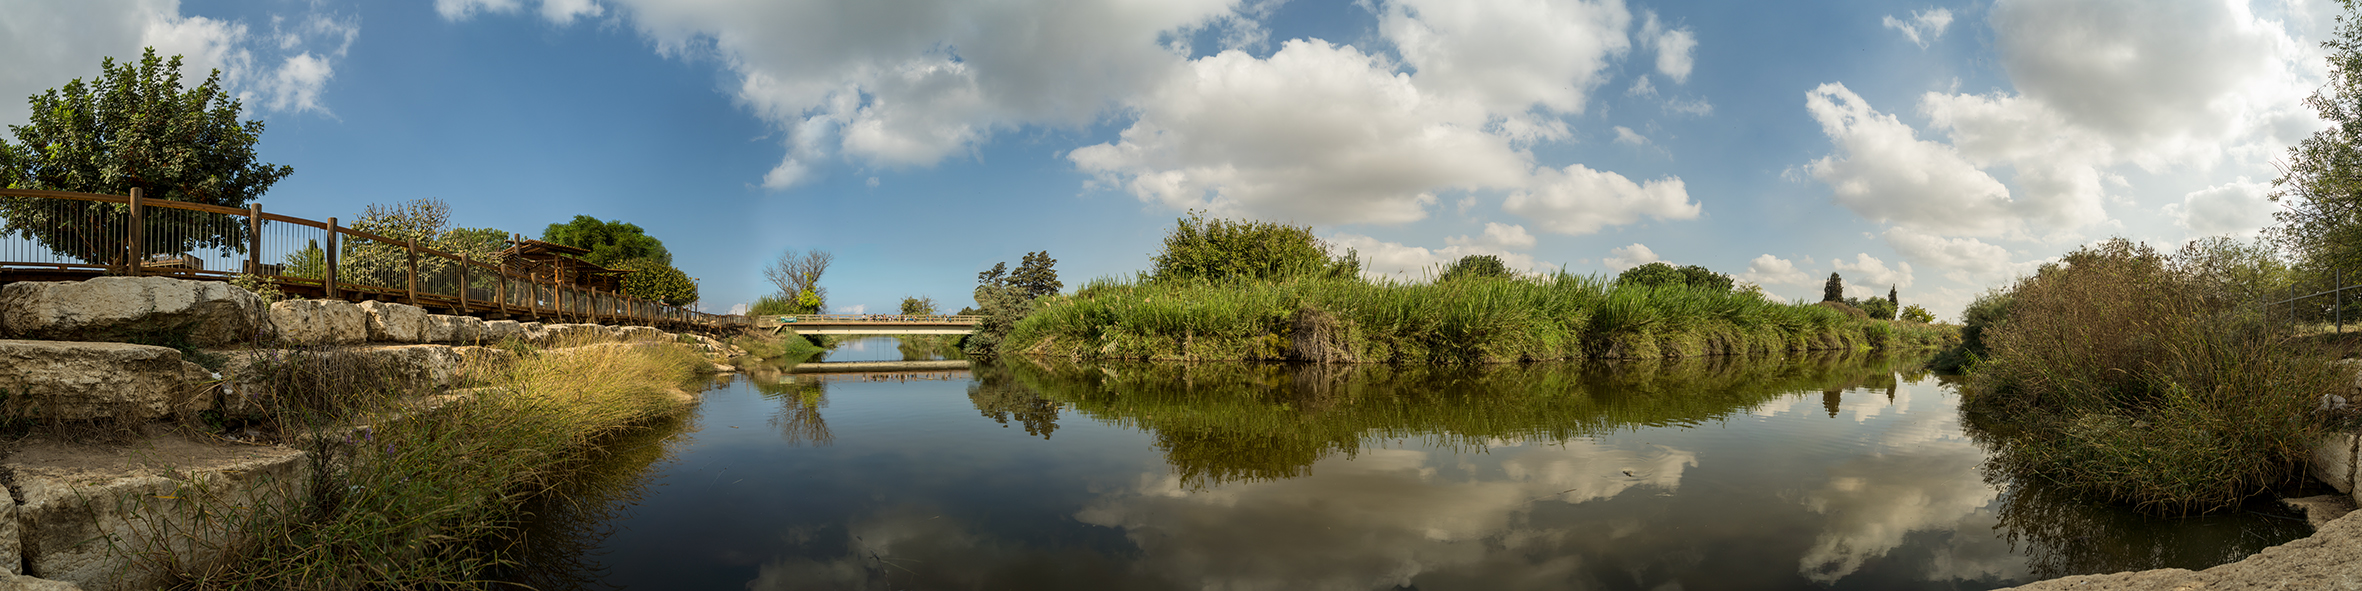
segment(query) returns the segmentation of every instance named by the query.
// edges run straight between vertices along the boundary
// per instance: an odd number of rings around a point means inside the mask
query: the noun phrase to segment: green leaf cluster
[[[677,268],[652,258],[642,257],[619,262],[611,268],[632,271],[622,277],[622,289],[626,295],[647,300],[659,301],[672,306],[686,306],[699,300],[698,286],[691,278]]]
[[[161,60],[150,47],[136,64],[118,64],[111,58],[102,59],[100,75],[28,97],[28,123],[9,127],[15,142],[0,137],[0,187],[123,195],[140,188],[144,198],[241,207],[293,172],[290,167],[259,162],[254,146],[265,127],[261,120],[238,121],[242,103],[221,87],[218,69],[193,89],[182,86],[180,56]],[[62,257],[106,264],[120,258],[121,204],[6,198],[0,200],[0,231],[29,236]],[[247,240],[244,225],[211,223],[198,212],[153,210],[146,229],[151,252],[177,252],[214,248],[243,253]]]
[[[1496,255],[1467,255],[1451,264],[1437,277],[1437,281],[1441,282],[1474,277],[1501,278],[1511,277],[1512,273],[1504,262]]]
[[[1734,285],[1733,279],[1726,274],[1718,273],[1697,265],[1676,267],[1663,261],[1627,268],[1619,274],[1615,282],[1617,286],[1642,286],[1653,287],[1684,286],[1715,291],[1730,291]]]
[[[641,258],[649,258],[665,265],[672,264],[672,256],[659,239],[647,235],[638,225],[616,221],[603,221],[587,215],[577,215],[568,223],[548,225],[541,236],[541,241],[588,249],[590,253],[581,257],[587,263],[612,268],[624,261]]]
[[[1314,236],[1309,226],[1295,226],[1270,222],[1209,219],[1194,211],[1176,221],[1178,226],[1165,237],[1163,250],[1153,256],[1150,279],[1155,281],[1200,280],[1212,281],[1271,280],[1302,276],[1355,278],[1361,272],[1358,254],[1350,250],[1343,256],[1332,259],[1330,246]]]

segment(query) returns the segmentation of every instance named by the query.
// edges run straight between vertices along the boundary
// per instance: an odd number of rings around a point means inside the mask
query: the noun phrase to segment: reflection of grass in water
[[[500,541],[519,550],[516,563],[497,579],[546,591],[596,588],[607,573],[593,552],[613,531],[612,524],[644,497],[652,473],[674,459],[674,442],[687,439],[693,431],[686,417],[674,416],[649,424],[645,430],[624,434],[599,446],[601,456],[590,459],[582,469],[551,488],[565,493],[536,495],[521,508],[530,517],[515,535]]]
[[[2243,559],[2266,548],[2308,535],[2312,527],[2274,502],[2258,501],[2237,512],[2185,519],[2148,517],[2120,505],[2098,502],[2038,478],[2010,478],[1988,464],[1986,480],[2008,485],[1997,506],[1998,526],[2015,551],[2027,557],[2030,572],[2039,580],[2075,575],[2167,568],[2202,569]]]
[[[1775,359],[1706,358],[1612,363],[1565,363],[1447,367],[1366,365],[1190,364],[1113,363],[1075,364],[1028,360],[978,368],[981,383],[1004,371],[1045,400],[1112,424],[1153,431],[1168,460],[1189,486],[1301,476],[1313,462],[1333,454],[1353,455],[1374,441],[1420,439],[1434,446],[1480,448],[1492,440],[1556,441],[1644,427],[1697,425],[1726,417],[1787,393],[1838,388],[1892,389],[1897,368],[1917,368],[1918,357],[1831,353]],[[971,397],[989,417],[994,412],[972,391]]]

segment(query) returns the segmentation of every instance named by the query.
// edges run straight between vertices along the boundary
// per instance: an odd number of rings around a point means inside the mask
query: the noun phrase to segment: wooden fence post
[[[506,288],[510,281],[510,278],[506,271],[505,262],[496,273],[495,297],[498,309],[504,317],[508,314],[509,303]]]
[[[416,239],[405,240],[407,249],[406,264],[406,294],[410,305],[418,306],[417,289],[417,267],[418,257]]]
[[[129,257],[126,275],[135,277],[140,275],[146,255],[144,248],[144,213],[143,190],[135,187],[130,190],[128,206],[128,222],[126,251]]]
[[[261,262],[262,239],[263,229],[262,209],[259,203],[249,203],[248,210],[248,215],[250,239],[246,274],[253,275],[261,275],[263,270]]]
[[[330,216],[327,220],[327,244],[324,252],[325,272],[323,283],[325,290],[325,297],[329,299],[341,299],[339,286],[338,271],[339,232],[338,219]]]

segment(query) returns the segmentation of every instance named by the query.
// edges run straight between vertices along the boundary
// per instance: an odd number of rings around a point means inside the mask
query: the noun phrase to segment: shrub
[[[1934,315],[1924,308],[1916,304],[1912,304],[1904,307],[1899,314],[1901,320],[1910,322],[1931,323],[1935,321]]]
[[[1201,280],[1211,281],[1266,280],[1300,276],[1350,278],[1359,275],[1360,266],[1357,254],[1349,250],[1346,255],[1332,260],[1330,246],[1314,236],[1309,226],[1294,226],[1270,222],[1209,219],[1194,211],[1177,221],[1177,227],[1166,235],[1162,251],[1153,256],[1150,279],[1158,281]]]
[[[641,257],[618,262],[611,268],[632,271],[622,277],[622,286],[624,294],[643,299],[658,301],[675,306],[686,306],[699,300],[698,285],[682,271],[655,258]]]
[[[1467,255],[1448,266],[1437,278],[1437,282],[1476,277],[1501,278],[1509,277],[1513,274],[1498,256],[1490,255]]]
[[[1995,462],[2022,474],[2050,478],[2071,489],[2123,501],[2156,512],[2206,511],[2230,507],[2293,474],[2331,417],[2315,409],[2322,395],[2342,390],[2350,379],[2329,358],[2307,349],[2292,347],[2262,324],[2236,314],[2226,301],[2209,296],[2211,280],[2189,259],[2174,260],[2145,245],[2115,239],[2079,249],[2020,282],[2005,296],[1987,294],[1965,315],[1980,328],[1974,336],[1990,352],[1976,368],[1964,408],[1987,424],[2007,424],[1992,430],[1999,449]],[[2006,321],[1977,318],[2005,310]]]
[[[1706,290],[1730,290],[1735,282],[1727,275],[1714,272],[1701,266],[1691,265],[1678,268],[1664,262],[1654,262],[1623,270],[1616,279],[1617,285],[1638,285],[1656,287],[1683,285]]]

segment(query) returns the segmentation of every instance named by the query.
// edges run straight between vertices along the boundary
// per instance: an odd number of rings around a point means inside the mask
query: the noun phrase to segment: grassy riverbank
[[[2328,429],[2350,426],[2354,413],[2323,405],[2323,395],[2344,393],[2354,377],[2325,348],[2304,343],[2242,304],[2257,289],[2225,278],[2256,277],[2261,259],[2227,256],[2222,248],[2191,247],[2171,256],[2120,239],[2086,247],[1984,301],[2007,302],[1980,333],[1987,352],[1972,367],[1972,386],[1962,404],[1973,433],[1996,447],[1996,464],[2010,473],[2047,479],[2069,489],[2170,514],[2234,508],[2241,500],[2301,477],[2312,447]]]
[[[273,417],[287,440],[313,454],[311,483],[301,502],[280,504],[276,512],[221,511],[251,516],[234,527],[252,542],[232,549],[236,558],[217,572],[182,572],[187,587],[329,589],[470,585],[489,570],[515,561],[522,550],[505,543],[523,500],[549,492],[551,487],[600,452],[600,443],[647,423],[683,413],[690,389],[711,364],[687,349],[669,344],[608,344],[545,351],[527,349],[507,366],[464,368],[485,387],[426,406],[427,392],[408,391],[392,378],[398,368],[373,367],[358,357],[335,351],[280,351],[259,367],[264,386],[280,393]]]
[[[1955,326],[1864,319],[1830,307],[1776,302],[1751,293],[1684,286],[1615,285],[1601,278],[1560,273],[1539,278],[1471,278],[1432,283],[1369,282],[1354,278],[1303,277],[1274,281],[1093,281],[1072,295],[1045,297],[1013,328],[1001,350],[1030,356],[1093,359],[1201,360],[1292,360],[1352,363],[1485,363],[1584,358],[1648,358],[1754,354],[1815,350],[1916,349],[1939,347],[1958,337]]]

